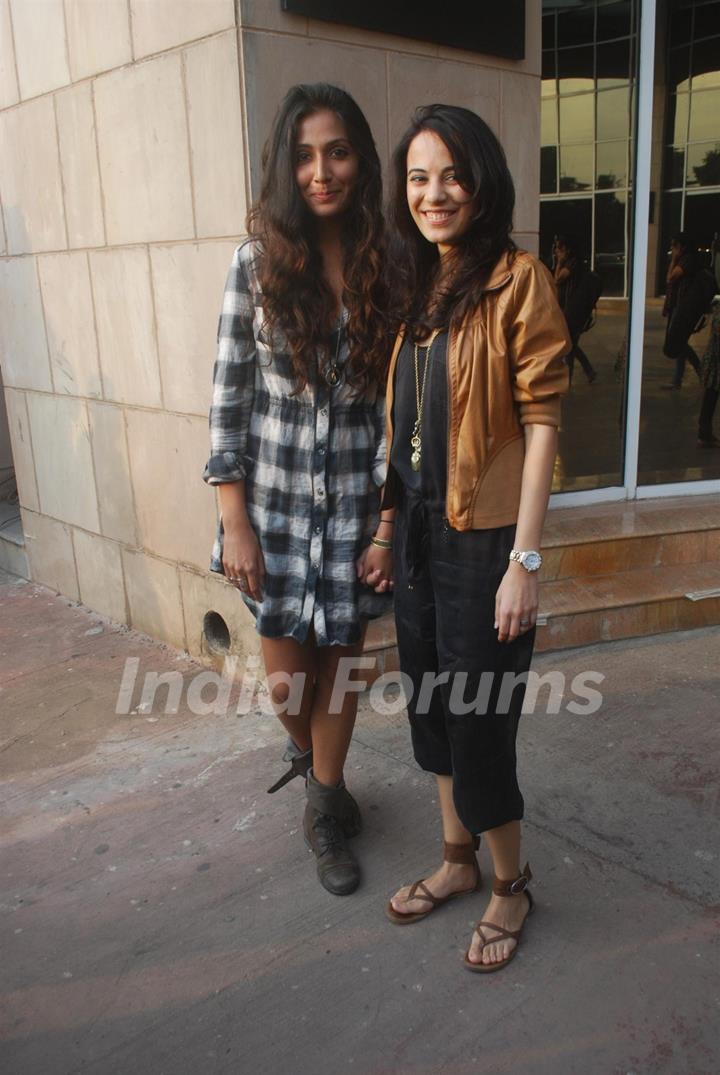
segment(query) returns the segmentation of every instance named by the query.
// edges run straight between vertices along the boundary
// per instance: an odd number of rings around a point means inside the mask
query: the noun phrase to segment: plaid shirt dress
[[[360,640],[361,620],[375,618],[389,609],[390,595],[379,595],[356,580],[355,562],[377,528],[380,491],[386,476],[384,396],[374,388],[361,397],[344,380],[332,389],[320,375],[295,396],[290,360],[278,331],[268,339],[257,272],[260,253],[256,240],[247,240],[236,249],[228,275],[219,323],[210,424],[211,454],[202,478],[212,486],[245,478],[247,511],[265,558],[266,575],[262,602],[240,594],[255,617],[258,632],[268,638],[291,637],[303,643],[312,625],[318,645],[351,644]],[[211,571],[222,573],[223,528],[221,520],[210,563]],[[348,357],[346,334],[341,330],[337,362],[342,368]],[[331,344],[335,356],[337,335]]]

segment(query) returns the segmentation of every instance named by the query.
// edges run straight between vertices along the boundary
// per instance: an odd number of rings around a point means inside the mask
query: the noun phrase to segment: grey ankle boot
[[[359,865],[346,844],[347,837],[343,827],[343,821],[347,821],[349,797],[357,810],[357,807],[344,787],[331,787],[317,782],[310,768],[306,780],[306,790],[307,800],[303,822],[305,842],[316,858],[318,878],[325,889],[334,894],[343,895],[352,893],[358,886],[360,879]]]

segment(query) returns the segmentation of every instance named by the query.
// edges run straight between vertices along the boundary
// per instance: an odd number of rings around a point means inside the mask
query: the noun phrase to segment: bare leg
[[[502,880],[513,880],[520,874],[520,861],[521,825],[519,821],[513,821],[483,833],[492,856],[495,875]],[[493,893],[482,918],[503,928],[514,931],[520,928],[528,912],[529,902],[525,895],[499,896]],[[516,940],[505,938],[487,945],[480,956],[482,942],[474,933],[469,954],[469,961],[488,963],[497,962],[507,957],[516,944]],[[489,940],[493,937],[493,930],[485,925],[483,931]]]
[[[443,862],[439,869],[425,879],[425,883],[430,892],[439,897],[443,897],[455,892],[471,889],[475,882],[475,871],[471,865]],[[444,841],[449,843],[468,844],[472,842],[472,835],[461,823],[455,810],[452,791],[452,776],[436,776],[441,810]],[[401,913],[410,913],[426,911],[429,905],[428,901],[418,897],[408,901],[408,896],[411,886],[403,886],[391,900],[392,908]]]
[[[339,712],[329,712],[338,664],[342,658],[357,657],[362,653],[365,631],[363,627],[362,640],[353,646],[316,647],[316,683],[310,711],[310,726],[313,750],[313,771],[316,781],[329,786],[337,784],[343,778],[343,769],[350,743],[357,713],[358,696],[357,692],[346,692]]]
[[[300,708],[290,706],[291,712],[287,711],[289,701],[294,701],[295,693],[285,682],[277,682],[270,690],[271,698],[278,717],[300,750],[307,751],[312,744],[310,729],[310,715],[315,687],[316,648],[313,641],[302,645],[290,638],[273,639],[261,638],[262,650],[267,677],[281,672],[290,675],[299,674],[305,677]]]

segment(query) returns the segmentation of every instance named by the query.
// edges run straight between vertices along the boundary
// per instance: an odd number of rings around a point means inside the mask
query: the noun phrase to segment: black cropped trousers
[[[400,667],[413,686],[408,711],[415,760],[423,770],[452,777],[454,804],[460,821],[474,835],[523,817],[524,805],[516,774],[516,738],[525,692],[525,677],[530,667],[535,637],[534,627],[511,642],[499,642],[494,624],[496,591],[507,568],[516,525],[462,532],[452,529],[440,513],[428,512],[421,497],[403,487],[396,517],[395,540],[395,611]]]

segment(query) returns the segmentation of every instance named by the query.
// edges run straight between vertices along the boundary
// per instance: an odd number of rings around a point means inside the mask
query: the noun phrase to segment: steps
[[[19,507],[7,501],[0,501],[0,569],[26,579],[30,577],[27,556],[24,545],[24,539]]]
[[[544,560],[540,578],[540,604],[535,651],[544,652],[626,638],[710,625],[720,623],[720,498],[716,496],[690,496],[556,509],[548,512],[542,549]],[[398,667],[392,618],[370,623],[365,650],[377,658],[378,674]]]

